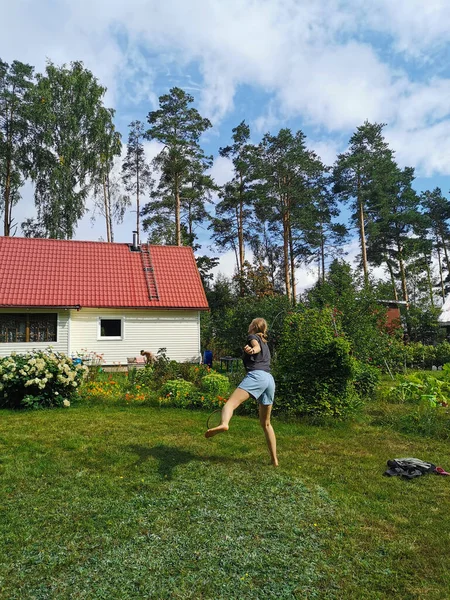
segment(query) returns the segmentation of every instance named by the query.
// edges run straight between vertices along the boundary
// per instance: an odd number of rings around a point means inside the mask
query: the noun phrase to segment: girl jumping
[[[210,438],[229,429],[229,422],[236,408],[251,396],[257,400],[259,405],[259,420],[264,432],[273,466],[278,466],[278,462],[276,450],[276,437],[270,420],[275,390],[275,383],[270,371],[271,356],[267,341],[267,322],[261,318],[255,318],[250,324],[248,331],[248,336],[244,351],[243,361],[247,374],[231,395],[222,409],[220,426],[208,429],[204,437]]]

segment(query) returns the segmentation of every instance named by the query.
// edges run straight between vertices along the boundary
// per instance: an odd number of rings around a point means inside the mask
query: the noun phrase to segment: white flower
[[[66,407],[70,407],[70,401],[66,399],[64,399],[63,402],[63,406]]]

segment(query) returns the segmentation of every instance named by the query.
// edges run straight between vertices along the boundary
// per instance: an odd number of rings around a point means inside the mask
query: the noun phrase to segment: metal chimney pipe
[[[132,251],[139,251],[139,249],[137,239],[137,231],[133,231],[133,236]]]

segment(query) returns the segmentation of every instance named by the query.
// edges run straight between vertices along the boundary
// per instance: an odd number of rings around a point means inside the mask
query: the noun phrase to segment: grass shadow
[[[170,446],[163,444],[159,444],[150,448],[145,446],[135,444],[127,446],[127,450],[132,452],[138,456],[138,460],[134,464],[134,466],[139,466],[150,459],[156,459],[158,462],[158,473],[162,479],[173,479],[173,470],[178,466],[195,461],[218,463],[234,463],[243,461],[243,459],[237,458],[218,456],[202,455],[181,449],[175,446]]]

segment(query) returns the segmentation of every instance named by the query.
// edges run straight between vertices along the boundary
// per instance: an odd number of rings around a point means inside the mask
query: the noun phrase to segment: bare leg
[[[259,404],[259,417],[260,423],[263,429],[271,458],[272,465],[278,467],[278,462],[276,448],[276,438],[275,433],[271,424],[270,418],[272,409],[272,405],[265,405]]]
[[[229,427],[229,422],[235,409],[246,400],[250,397],[249,393],[240,388],[236,388],[223,407],[221,417],[221,421],[220,425],[214,428],[210,429],[205,433],[205,437],[209,438],[214,436],[219,433],[227,431]]]

